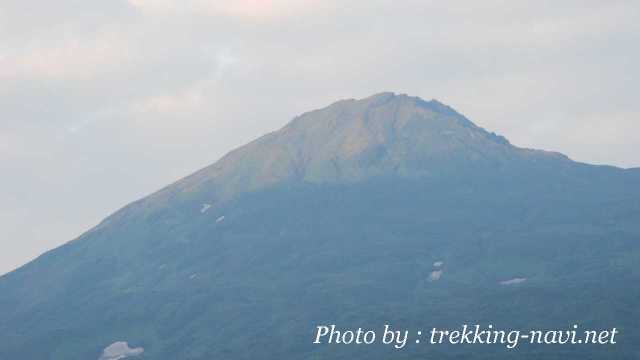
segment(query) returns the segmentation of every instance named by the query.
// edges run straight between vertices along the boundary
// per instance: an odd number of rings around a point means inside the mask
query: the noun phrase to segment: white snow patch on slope
[[[438,268],[444,265],[444,262],[442,261],[437,261],[433,263],[433,266],[437,268]]]
[[[528,280],[525,278],[513,278],[513,279],[502,281],[501,280],[500,285],[504,285],[507,286],[520,284],[525,282]]]
[[[438,281],[441,277],[443,273],[443,270],[435,270],[437,271],[432,271],[429,276],[429,281]]]
[[[206,204],[202,204],[202,207],[200,211],[202,213],[204,213],[211,208],[212,205],[210,204],[204,203]]]
[[[142,354],[145,350],[141,347],[137,348],[130,348],[127,342],[122,341],[118,341],[110,345],[104,349],[102,354],[98,360],[119,360],[135,356]]]
[[[225,216],[220,216],[220,217],[216,219],[216,223],[222,222],[225,218]]]

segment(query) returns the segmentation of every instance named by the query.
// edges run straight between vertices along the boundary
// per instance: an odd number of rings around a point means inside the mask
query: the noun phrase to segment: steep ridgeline
[[[390,93],[381,93],[362,100],[342,100],[322,109],[303,114],[278,131],[266,135],[228,154],[219,161],[170,187],[157,198],[166,193],[213,192],[215,197],[223,199],[239,194],[289,182],[304,182],[332,184],[354,183],[379,177],[423,178],[462,170],[492,168],[498,171],[507,167],[527,166],[531,161],[570,162],[562,154],[518,148],[512,145],[504,138],[479,127],[451,108],[435,100],[427,102],[418,98]]]
[[[0,359],[170,359],[193,360],[230,359],[497,359],[518,357],[525,359],[618,359],[638,357],[640,282],[640,171],[576,163],[561,154],[515,147],[502,137],[482,129],[443,103],[383,92],[362,100],[344,100],[295,118],[286,126],[233,151],[212,165],[118,211],[89,232],[0,279]],[[606,346],[523,346],[513,351],[501,346],[433,346],[410,343],[402,350],[381,346],[329,346],[312,344],[315,326],[324,324],[379,329],[385,324],[425,332],[434,327],[457,327],[463,323],[493,325],[508,329],[568,329],[574,324],[593,329],[618,328],[618,344]]]

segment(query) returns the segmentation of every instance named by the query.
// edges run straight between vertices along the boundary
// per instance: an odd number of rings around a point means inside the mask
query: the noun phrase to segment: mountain
[[[580,164],[558,153],[519,148],[502,137],[483,129],[441,102],[383,92],[365,99],[339,101],[325,108],[300,115],[283,127],[227,154],[216,163],[116,212],[90,231],[0,279],[0,359],[170,359],[193,360],[230,359],[496,359],[517,357],[528,359],[620,359],[640,356],[639,303],[640,223],[640,170]],[[515,350],[486,345],[457,346],[408,344],[400,351],[388,346],[313,345],[315,326],[329,324],[344,328],[370,328],[378,331],[386,324],[405,329],[456,328],[463,324],[490,324],[503,329],[568,329],[574,324],[593,330],[617,328],[620,333],[617,345],[524,345]]]
[[[292,181],[335,184],[359,182],[382,176],[399,176],[405,178],[431,177],[441,173],[458,171],[461,165],[482,168],[490,166],[497,169],[533,161],[568,160],[560,154],[516,148],[502,137],[478,127],[451,108],[434,100],[427,102],[418,98],[390,93],[381,93],[362,100],[346,100],[337,102],[328,107],[301,115],[282,128],[232,152],[213,165],[185,179],[167,190],[174,193],[194,190],[198,192],[215,192],[216,199],[225,199],[234,195]]]

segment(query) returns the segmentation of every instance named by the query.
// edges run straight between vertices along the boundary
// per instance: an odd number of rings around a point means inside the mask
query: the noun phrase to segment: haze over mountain
[[[365,99],[339,101],[327,107],[300,115],[284,127],[227,154],[214,164],[120,210],[77,239],[0,278],[0,359],[88,359],[130,357],[145,359],[317,359],[400,359],[421,356],[474,359],[512,357],[504,347],[429,347],[412,344],[400,352],[388,348],[313,346],[312,331],[319,324],[377,328],[387,323],[410,330],[477,322],[518,329],[567,329],[574,324],[595,328],[617,327],[622,332],[618,346],[526,347],[517,350],[522,358],[627,358],[637,354],[640,289],[633,286],[640,278],[636,265],[640,259],[640,171],[575,163],[562,154],[519,148],[500,136],[482,129],[444,103],[382,92]]]

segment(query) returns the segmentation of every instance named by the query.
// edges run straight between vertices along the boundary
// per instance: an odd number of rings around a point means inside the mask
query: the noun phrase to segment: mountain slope
[[[458,171],[461,165],[479,167],[491,166],[497,169],[522,162],[553,160],[569,160],[560,154],[517,148],[509,144],[507,140],[476,126],[454,110],[434,100],[427,102],[417,98],[389,93],[381,93],[362,100],[347,100],[336,102],[328,107],[301,115],[284,127],[230,153],[219,161],[178,183],[171,190],[175,192],[215,190],[220,198],[226,198],[234,194],[259,189],[284,182],[301,181],[316,183],[351,183],[381,176],[426,177],[449,171]]]
[[[634,286],[640,278],[636,265],[640,259],[640,172],[575,163],[560,154],[517,148],[501,137],[480,128],[450,108],[438,102],[387,93],[360,100],[347,100],[301,115],[281,129],[229,153],[218,162],[114,214],[82,236],[0,279],[0,359],[99,359],[110,344],[127,341],[133,349],[145,349],[136,359],[273,359],[294,358],[369,359],[425,357],[477,359],[510,357],[514,354],[501,347],[431,347],[412,344],[402,351],[375,347],[313,346],[311,336],[316,325],[329,323],[347,327],[379,327],[387,323],[412,330],[469,323],[493,324],[506,328],[567,328],[575,323],[594,328],[617,327],[621,332],[619,345],[606,347],[524,347],[517,350],[522,358],[629,358],[637,354],[640,289]]]

